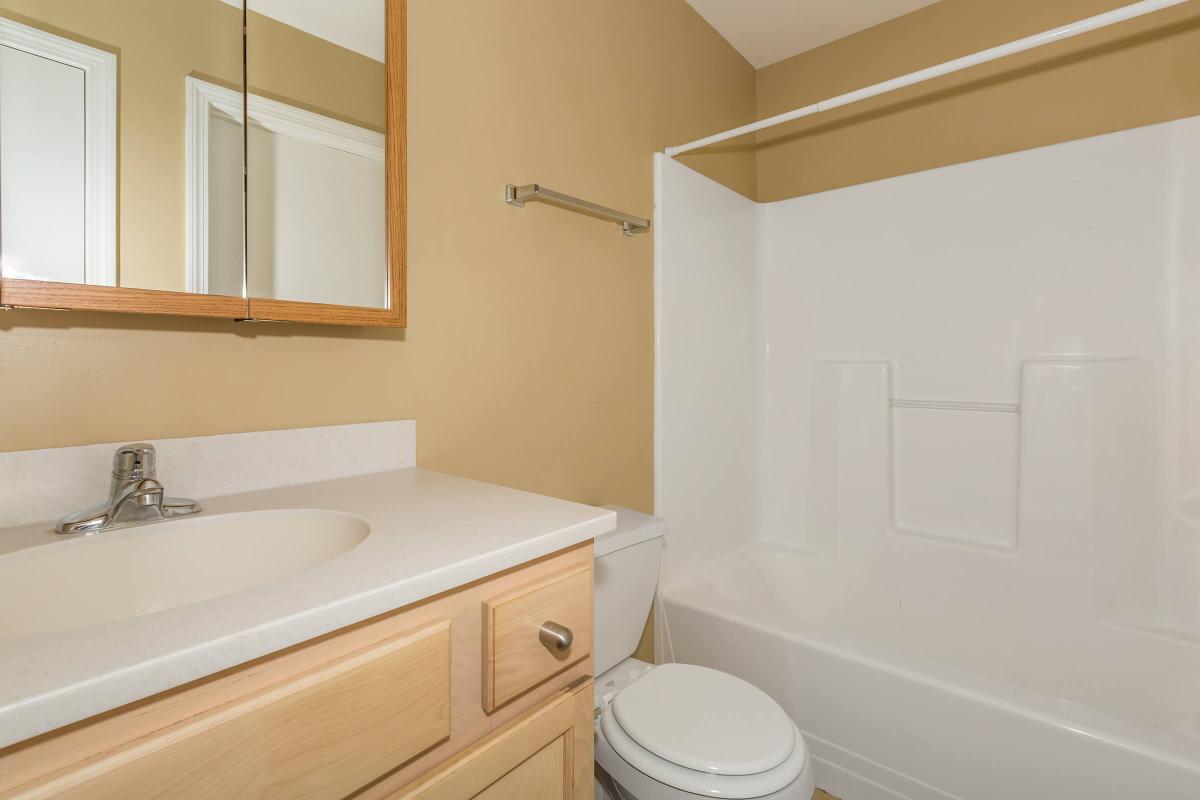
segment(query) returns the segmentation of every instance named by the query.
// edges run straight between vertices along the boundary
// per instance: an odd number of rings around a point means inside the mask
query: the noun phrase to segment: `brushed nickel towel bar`
[[[505,200],[508,204],[518,207],[524,207],[525,203],[531,201],[543,202],[620,225],[625,236],[631,237],[649,230],[651,221],[552,190],[538,184],[531,184],[519,186],[507,184],[505,194]]]

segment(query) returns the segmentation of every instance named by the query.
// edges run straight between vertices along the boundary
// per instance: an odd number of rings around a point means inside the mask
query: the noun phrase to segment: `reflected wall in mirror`
[[[385,309],[392,305],[388,244],[386,146],[388,88],[386,60],[386,0],[343,0],[337,3],[288,0],[249,0],[247,20],[248,142],[247,225],[248,285],[253,308],[271,308],[269,303],[254,304],[253,298]]]
[[[241,4],[217,0],[0,0],[0,273],[7,279],[237,296],[225,309],[244,308],[242,94],[243,54]],[[210,86],[225,102],[197,106],[195,86]],[[196,240],[197,218],[205,219],[206,239]],[[201,132],[207,136],[207,147],[195,137]]]

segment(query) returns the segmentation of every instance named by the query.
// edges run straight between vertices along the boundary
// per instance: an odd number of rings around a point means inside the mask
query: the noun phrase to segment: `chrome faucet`
[[[200,507],[194,500],[166,497],[163,487],[156,477],[156,451],[152,445],[145,443],[133,443],[118,448],[114,455],[109,497],[106,502],[90,509],[63,517],[58,523],[56,531],[62,534],[91,534],[107,530],[163,521],[200,512]]]

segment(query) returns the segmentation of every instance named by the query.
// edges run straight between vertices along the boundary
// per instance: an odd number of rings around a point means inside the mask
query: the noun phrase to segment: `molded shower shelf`
[[[889,362],[818,362],[812,376],[812,473],[807,523],[810,531],[823,533],[826,548],[853,540],[852,531],[889,528],[899,533],[983,548],[1013,550],[1018,547],[1023,509],[1042,519],[1089,519],[1102,512],[1108,528],[1120,529],[1123,505],[1101,512],[1108,500],[1097,487],[1108,484],[1128,496],[1139,483],[1131,466],[1146,459],[1096,459],[1098,451],[1135,455],[1144,436],[1138,421],[1151,418],[1143,397],[1151,379],[1146,362],[1135,359],[1073,359],[1025,361],[1021,369],[1021,403],[894,399]],[[1109,583],[1117,586],[1130,580],[1114,574]]]
[[[902,532],[995,547],[1014,548],[1017,543],[1018,476],[1020,420],[1019,413],[954,407],[948,404],[943,407],[892,407],[893,469],[893,526]]]

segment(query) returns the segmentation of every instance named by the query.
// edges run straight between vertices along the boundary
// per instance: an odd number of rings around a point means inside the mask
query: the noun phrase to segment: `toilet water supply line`
[[[666,155],[674,157],[693,150],[867,99],[998,59],[1092,31],[1185,3],[1190,0],[1144,0],[976,53],[913,72],[860,89],[682,145],[665,148]]]

